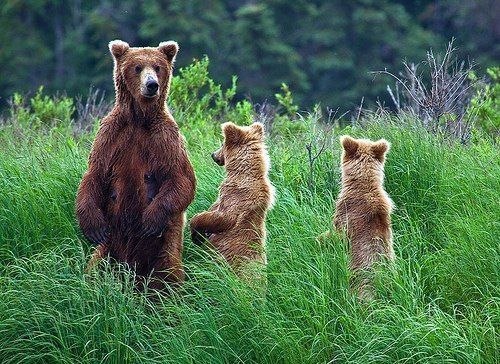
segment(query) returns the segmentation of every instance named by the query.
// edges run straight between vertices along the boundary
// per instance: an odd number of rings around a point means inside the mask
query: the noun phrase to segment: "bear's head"
[[[221,125],[224,138],[222,146],[216,151],[212,153],[212,157],[216,163],[229,169],[233,167],[237,167],[243,170],[246,168],[253,170],[255,169],[255,165],[264,164],[264,169],[267,168],[268,162],[264,159],[268,157],[264,146],[264,137],[265,135],[263,123],[256,122],[249,126],[238,126],[231,122],[226,122]]]
[[[161,42],[158,47],[130,47],[129,44],[120,40],[114,40],[109,43],[109,48],[114,60],[114,79],[118,102],[131,102],[130,97],[140,105],[149,104],[158,104],[163,105],[167,97],[174,64],[179,47],[175,41]]]
[[[349,136],[342,136],[340,139],[343,149],[342,158],[342,174],[344,178],[350,178],[364,180],[369,180],[374,178],[383,180],[383,172],[386,155],[390,148],[390,144],[387,140],[383,139],[374,142],[367,139],[355,139]]]

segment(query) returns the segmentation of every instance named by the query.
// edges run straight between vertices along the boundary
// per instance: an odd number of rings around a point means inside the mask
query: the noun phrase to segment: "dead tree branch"
[[[409,112],[417,117],[428,130],[435,133],[442,133],[451,137],[459,139],[462,143],[466,143],[470,138],[472,126],[472,120],[467,111],[467,107],[473,94],[474,82],[468,77],[474,66],[471,62],[459,62],[455,56],[456,50],[453,46],[453,41],[451,41],[442,57],[435,56],[431,49],[427,54],[426,60],[418,64],[403,62],[404,70],[398,75],[386,70],[373,72],[377,75],[388,75],[396,81],[396,87],[401,86],[402,96],[402,102],[399,97],[399,88],[395,94],[389,86],[386,87],[398,113]],[[423,72],[419,72],[419,67],[424,68]]]

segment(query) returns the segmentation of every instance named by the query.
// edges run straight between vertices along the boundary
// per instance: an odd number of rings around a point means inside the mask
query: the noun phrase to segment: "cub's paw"
[[[195,230],[191,230],[191,239],[194,244],[198,245],[202,245],[208,237],[208,236],[206,233]]]

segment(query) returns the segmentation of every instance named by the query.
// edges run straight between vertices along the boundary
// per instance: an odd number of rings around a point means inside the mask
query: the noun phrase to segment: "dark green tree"
[[[302,90],[307,88],[306,74],[299,65],[300,58],[293,46],[284,42],[275,21],[275,15],[270,7],[264,3],[250,4],[240,7],[235,14],[236,18],[231,38],[235,39],[234,50],[230,56],[232,69],[238,76],[244,92],[258,101],[265,99],[279,90],[282,83],[287,82],[294,90]]]

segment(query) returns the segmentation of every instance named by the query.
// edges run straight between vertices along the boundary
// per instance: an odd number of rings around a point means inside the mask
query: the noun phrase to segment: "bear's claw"
[[[151,225],[147,226],[144,226],[141,235],[141,237],[161,237],[163,233],[164,229],[165,228],[154,226],[155,225]]]
[[[109,229],[105,226],[97,229],[94,229],[91,231],[85,234],[85,235],[89,241],[90,240],[93,244],[98,245],[104,243],[109,237]]]

